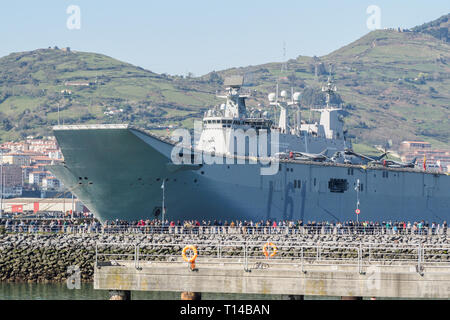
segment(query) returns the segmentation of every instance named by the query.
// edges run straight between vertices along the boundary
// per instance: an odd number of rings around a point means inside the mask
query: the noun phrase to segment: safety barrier
[[[4,228],[6,232],[17,233],[90,233],[113,234],[159,234],[182,235],[211,235],[215,234],[222,235],[295,235],[380,235],[404,235],[435,236],[447,235],[447,228],[442,226],[434,228],[428,227],[417,229],[396,229],[380,226],[369,227],[357,226],[346,226],[342,227],[332,226],[301,226],[297,227],[281,226],[274,227],[266,226],[239,226],[235,227],[231,226],[177,226],[173,227],[169,226],[114,226],[68,225],[10,225]]]
[[[203,263],[223,265],[227,264],[242,265],[245,270],[267,268],[270,264],[271,268],[287,265],[294,265],[304,270],[304,266],[311,265],[325,266],[342,265],[357,266],[360,272],[364,266],[382,266],[386,267],[409,266],[414,266],[417,272],[422,272],[425,266],[442,267],[448,268],[450,264],[450,245],[404,244],[384,243],[380,244],[366,243],[357,243],[347,244],[332,242],[296,244],[298,243],[249,241],[186,241],[179,243],[96,243],[96,264],[101,265],[106,262],[117,263],[121,260],[134,261],[137,269],[142,263],[150,261],[179,264],[186,264],[186,260],[182,256],[185,246],[195,246],[197,254],[195,262],[198,266]],[[263,252],[271,247],[275,249],[272,254],[267,255]]]

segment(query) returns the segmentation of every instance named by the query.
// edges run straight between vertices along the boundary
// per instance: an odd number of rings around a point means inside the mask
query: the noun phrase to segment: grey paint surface
[[[215,164],[175,171],[170,162],[171,145],[143,132],[129,128],[111,129],[67,129],[54,131],[65,158],[65,166],[49,167],[51,171],[82,200],[85,205],[101,220],[153,218],[154,209],[162,206],[162,179],[167,179],[165,186],[165,202],[168,220],[201,219],[241,220],[280,219],[311,221],[337,221],[356,220],[356,192],[354,188],[358,178],[364,186],[360,193],[361,209],[360,220],[381,221],[448,221],[450,216],[450,176],[412,170],[377,168],[365,168],[353,165],[353,174],[349,174],[350,166],[302,162],[280,162],[280,170],[276,175],[264,176],[260,175],[260,164]],[[346,179],[349,188],[343,193],[332,193],[328,186],[330,179]],[[294,180],[301,180],[301,188],[294,188]],[[388,172],[388,177],[384,176],[383,172]]]

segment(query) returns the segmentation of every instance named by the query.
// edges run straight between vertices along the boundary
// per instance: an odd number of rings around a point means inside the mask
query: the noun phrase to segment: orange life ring
[[[276,246],[271,242],[267,242],[263,247],[263,252],[266,257],[266,258],[270,258],[276,255],[278,250]],[[268,246],[271,246],[273,251],[272,252],[269,256],[268,250]]]
[[[198,252],[195,246],[191,245],[186,245],[182,251],[182,256],[185,261],[190,263],[194,263],[198,255]],[[192,257],[188,258],[186,255],[187,250],[192,250],[194,254]]]

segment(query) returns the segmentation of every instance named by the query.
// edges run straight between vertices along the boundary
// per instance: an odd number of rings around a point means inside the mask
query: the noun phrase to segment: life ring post
[[[198,251],[195,245],[188,245],[183,248],[182,253],[183,260],[189,263],[190,265],[191,270],[195,269],[195,261],[198,255]],[[193,252],[193,255],[190,257],[188,257],[186,253],[189,250]]]
[[[263,247],[263,254],[265,255],[266,259],[272,258],[273,257],[277,254],[278,250],[275,244],[271,242],[267,242]],[[268,246],[272,248],[272,253],[269,254]]]

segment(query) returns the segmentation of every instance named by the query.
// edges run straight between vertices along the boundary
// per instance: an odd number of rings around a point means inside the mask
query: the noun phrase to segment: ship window
[[[388,178],[388,172],[387,171],[383,171],[382,175],[384,178]]]
[[[353,175],[354,173],[353,168],[348,168],[348,175]]]
[[[333,178],[329,180],[328,186],[331,192],[343,193],[344,191],[348,190],[348,183],[346,179],[335,179]]]
[[[316,185],[316,178],[314,178],[314,183],[313,183],[315,187]]]
[[[297,180],[294,180],[294,188],[297,188]]]
[[[363,185],[364,184],[360,183],[360,191],[363,191],[364,190]]]

